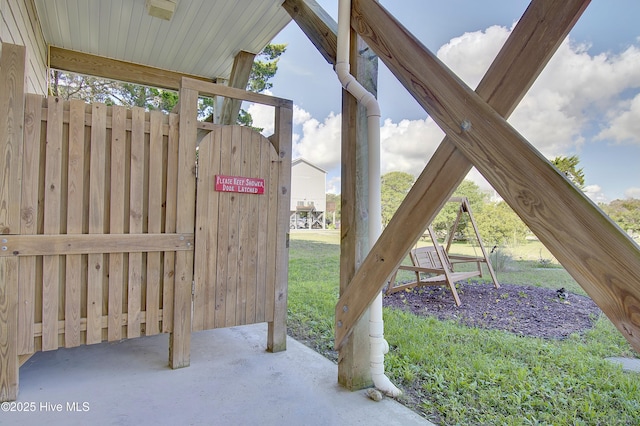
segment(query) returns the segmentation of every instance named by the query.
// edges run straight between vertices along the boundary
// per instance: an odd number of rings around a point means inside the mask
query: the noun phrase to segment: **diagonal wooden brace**
[[[533,0],[474,94],[377,3],[369,0],[354,0],[353,26],[368,44],[448,135],[444,140],[343,294],[336,308],[336,347],[341,348],[349,334],[349,329],[380,291],[386,280],[418,238],[421,231],[434,217],[474,164],[583,287],[636,348],[640,347],[639,307],[640,253],[636,245],[591,202],[562,176],[499,115],[509,115],[590,2],[583,0],[560,2]],[[376,28],[369,27],[368,22],[376,22]]]

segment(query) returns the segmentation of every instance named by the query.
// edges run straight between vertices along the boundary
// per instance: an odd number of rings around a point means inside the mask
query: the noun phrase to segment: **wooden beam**
[[[177,200],[176,225],[176,233],[192,233],[195,227],[196,167],[197,106],[198,92],[192,89],[182,87],[180,91],[180,111],[178,151]],[[175,255],[175,261],[173,319],[173,329],[170,335],[170,344],[169,365],[174,369],[190,366],[190,351],[192,320],[191,310],[192,306],[193,261],[194,257],[193,251],[178,251]],[[182,82],[196,81],[184,78]]]
[[[21,223],[20,208],[21,204],[24,127],[26,51],[24,46],[2,43],[0,55],[0,231],[1,237],[6,238],[8,234],[19,234]],[[0,263],[0,402],[17,399],[18,390],[19,364],[18,355],[18,289],[18,258],[1,258]]]
[[[142,85],[174,90],[179,90],[181,79],[186,77],[202,81],[212,82],[208,78],[181,73],[103,57],[57,47],[49,46],[49,66],[55,69],[120,81],[129,82]]]
[[[253,63],[256,55],[245,51],[240,51],[235,57],[229,81],[227,86],[245,90],[247,86],[251,72]],[[225,125],[230,125],[235,124],[240,110],[242,101],[237,99],[225,98],[223,104],[220,116],[220,124]]]
[[[340,229],[341,235],[340,254],[340,295],[346,290],[357,269],[361,264],[369,247],[368,220],[360,213],[367,210],[369,200],[367,171],[368,167],[368,150],[366,109],[347,91],[342,90],[342,99],[341,208],[342,208]],[[347,389],[354,390],[365,388],[373,385],[370,367],[369,314],[367,310],[356,326],[352,337],[340,350],[338,356],[338,382]],[[363,52],[369,52],[362,40],[352,30],[350,46],[350,66],[359,82],[370,92],[377,96],[378,60],[374,55],[363,56]]]
[[[46,235],[42,234],[26,235],[13,235],[5,236],[0,244],[0,258],[10,256],[68,255],[73,254],[127,253],[142,252],[176,251],[193,250],[194,234],[177,234],[173,233],[153,234],[64,234]]]
[[[222,85],[189,78],[183,78],[181,88],[197,91],[200,96],[207,96],[211,97],[220,96],[245,100],[251,102],[277,107],[281,107],[293,109],[293,102],[290,100],[247,91],[242,89],[239,89]]]
[[[277,150],[280,161],[278,168],[278,182],[276,236],[275,253],[275,277],[273,313],[273,321],[268,322],[267,350],[271,352],[278,352],[286,349],[287,326],[288,273],[289,251],[289,224],[291,184],[292,138],[293,108],[277,108],[275,112],[274,134],[272,142]]]
[[[341,233],[340,292],[344,292],[366,254],[365,249],[369,246],[367,220],[361,220],[360,211],[365,210],[368,202],[367,195],[367,125],[366,112],[348,92],[343,90],[342,99],[342,153],[341,204],[342,208]],[[326,60],[331,64],[335,64],[337,44],[337,23],[313,0],[285,0],[283,6]],[[340,349],[338,357],[338,383],[351,390],[361,389],[371,385],[369,340],[367,311],[358,322],[353,338]],[[351,49],[351,69],[355,70],[356,77],[371,93],[377,93],[377,58],[363,58],[363,52],[368,52],[368,48],[356,34],[352,32]]]
[[[322,55],[328,63],[335,64],[337,45],[337,24],[325,10],[314,0],[285,0],[282,6],[290,15]]]
[[[401,262],[410,248],[418,239],[423,230],[433,219],[473,165],[448,136],[438,148],[358,272],[354,277],[347,291],[341,298],[336,309],[336,347],[342,346],[349,334],[348,325],[353,323],[373,300],[390,274]],[[530,86],[588,4],[588,0],[576,0],[564,2],[550,2],[546,0],[534,0],[522,17],[477,89],[478,94],[486,98],[498,113],[508,115]],[[372,48],[425,109],[434,111],[434,116],[443,114],[443,108],[432,108],[434,101],[441,99],[440,86],[463,86],[451,72],[444,72],[448,77],[446,84],[429,85],[425,83],[432,76],[426,76],[421,67],[426,65],[442,71],[443,67],[419,42],[377,5],[366,2],[354,0],[354,10],[360,15],[363,2],[368,9],[377,9],[376,19],[382,19],[388,24],[378,27],[392,28],[395,37],[401,36],[402,41],[394,40],[392,44],[378,32],[374,32],[367,24],[359,28],[363,16],[355,16],[356,26]],[[457,88],[464,97],[473,97],[476,104],[482,103],[470,90]],[[395,46],[399,50],[390,52],[386,46]],[[458,94],[448,93],[455,99],[460,99]],[[452,133],[463,133],[459,126]],[[411,223],[414,227],[407,227],[406,223]],[[391,52],[397,56],[389,58]],[[508,146],[500,149],[510,150]],[[496,114],[491,114],[494,121]]]

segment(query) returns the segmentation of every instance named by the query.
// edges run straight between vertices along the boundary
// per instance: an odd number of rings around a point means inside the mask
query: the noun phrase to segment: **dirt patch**
[[[457,285],[459,295],[462,303],[460,307],[456,306],[450,291],[444,287],[420,287],[407,291],[403,291],[384,297],[384,305],[409,311],[417,315],[434,316],[441,320],[455,320],[467,326],[508,331],[519,335],[544,338],[563,339],[574,333],[579,333],[591,328],[601,311],[589,297],[569,293],[562,289],[555,290],[531,286],[504,284],[498,289],[489,284],[466,283]]]

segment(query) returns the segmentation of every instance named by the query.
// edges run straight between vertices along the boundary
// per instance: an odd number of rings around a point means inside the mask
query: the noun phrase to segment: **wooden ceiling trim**
[[[640,282],[640,252],[630,239],[625,235],[581,193],[551,167],[546,160],[475,94],[461,84],[459,80],[378,5],[370,1],[354,0],[354,6],[360,16],[355,26],[367,42],[432,116],[447,132],[451,139],[441,146],[355,276],[336,309],[336,321],[342,321],[343,325],[355,322],[380,290],[385,279],[399,263],[421,231],[419,218],[422,214],[424,224],[430,222],[453,190],[446,181],[453,181],[452,173],[460,182],[472,163],[458,169],[452,166],[463,164],[460,153],[473,160],[479,169],[601,307],[634,346],[638,348],[638,311],[639,290],[633,288],[633,283]],[[555,2],[533,1],[491,69],[491,73],[510,66],[512,70],[530,67],[541,68],[581,14],[588,1]],[[483,81],[501,85],[503,90],[490,87],[478,90],[485,95],[495,93],[491,104],[501,104],[500,97],[507,96],[515,103],[522,97],[516,91],[526,89],[532,82],[513,72],[497,78],[490,75]],[[348,330],[338,327],[336,335],[336,346],[343,344]],[[365,22],[377,22],[375,33]],[[505,104],[501,109],[510,113],[514,107]],[[406,219],[417,209],[416,220]],[[406,223],[417,224],[410,230],[406,230]],[[514,52],[517,45],[522,46],[522,53]],[[463,129],[466,120],[472,127]],[[510,61],[523,61],[519,66]],[[539,70],[528,77],[534,79]],[[542,45],[547,47],[535,53]]]
[[[211,80],[203,77],[190,75],[108,58],[61,48],[54,46],[49,46],[49,67],[59,70],[109,79],[166,89],[179,90],[182,77],[187,77],[198,80],[210,82]]]

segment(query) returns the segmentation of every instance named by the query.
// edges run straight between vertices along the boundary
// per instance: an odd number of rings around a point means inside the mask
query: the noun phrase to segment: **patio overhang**
[[[282,7],[282,0],[246,0],[231,2],[223,0],[199,0],[181,1],[139,0],[122,2],[94,0],[34,0],[46,44],[52,47],[50,62],[52,67],[75,72],[130,82],[132,77],[144,84],[177,90],[179,77],[183,76],[217,82],[229,81],[236,58],[242,51],[256,55],[292,20]]]

